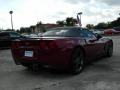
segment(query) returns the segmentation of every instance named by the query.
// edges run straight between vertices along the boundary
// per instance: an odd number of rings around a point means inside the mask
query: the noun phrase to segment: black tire
[[[32,65],[27,63],[21,63],[21,65],[25,67],[30,68],[32,67]]]
[[[83,51],[79,48],[75,49],[75,51],[73,53],[72,60],[71,69],[73,74],[79,74],[84,68],[84,56]]]
[[[22,63],[20,64],[30,70],[34,71],[35,69],[36,68],[32,66],[34,65],[27,63]]]
[[[109,44],[108,43],[105,47],[105,56],[107,57],[111,57],[113,54],[113,45]]]
[[[27,67],[31,65],[27,63],[21,63],[22,66]]]

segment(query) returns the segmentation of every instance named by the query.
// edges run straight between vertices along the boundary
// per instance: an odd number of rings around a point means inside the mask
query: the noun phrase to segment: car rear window
[[[56,37],[54,36],[59,37],[79,37],[80,35],[80,30],[77,30],[77,28],[66,28],[64,29],[52,29],[44,33],[42,36],[52,37]]]
[[[44,33],[43,36],[64,36],[67,31],[68,33],[68,30],[63,30],[65,29],[61,30],[51,30]]]

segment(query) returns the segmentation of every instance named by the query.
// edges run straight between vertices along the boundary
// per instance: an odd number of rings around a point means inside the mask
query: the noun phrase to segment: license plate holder
[[[25,51],[24,56],[29,57],[33,57],[33,51]]]

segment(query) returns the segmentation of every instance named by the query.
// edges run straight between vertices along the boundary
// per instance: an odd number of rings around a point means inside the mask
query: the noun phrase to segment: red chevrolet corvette
[[[42,66],[47,65],[53,67],[57,67],[65,69],[72,71],[71,72],[76,74],[81,72],[83,70],[86,63],[87,62],[89,62],[94,59],[99,57],[104,56],[111,57],[113,52],[113,42],[112,40],[108,38],[102,37],[100,35],[96,35],[90,31],[86,29],[78,27],[60,27],[62,28],[57,28],[51,29],[44,33],[41,37],[37,38],[26,38],[15,40],[12,42],[11,49],[14,60],[17,65],[22,65],[27,67],[30,68],[36,65],[40,65]]]

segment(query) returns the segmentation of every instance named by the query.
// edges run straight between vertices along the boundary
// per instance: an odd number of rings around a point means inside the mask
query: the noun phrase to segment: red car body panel
[[[70,62],[72,60],[72,56],[74,49],[78,46],[79,46],[83,49],[85,56],[86,61],[90,61],[95,58],[101,56],[103,56],[105,54],[104,49],[105,44],[109,42],[109,39],[103,38],[102,38],[98,40],[91,40],[87,38],[73,37],[40,37],[42,38],[34,39],[30,39],[16,40],[12,42],[11,49],[14,60],[16,64],[29,63],[35,63],[45,65],[58,66],[62,68],[69,68]],[[33,56],[27,57],[29,56],[25,56],[25,51],[31,51],[33,52]]]

